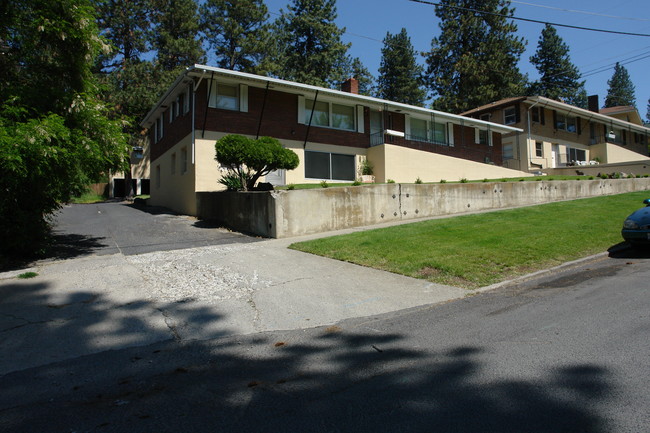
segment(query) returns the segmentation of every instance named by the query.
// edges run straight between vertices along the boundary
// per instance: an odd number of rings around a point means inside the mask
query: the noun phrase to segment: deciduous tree
[[[427,93],[421,86],[423,67],[416,62],[415,51],[405,28],[401,28],[400,33],[394,35],[388,32],[384,40],[377,87],[377,93],[378,97],[389,100],[414,105],[423,105]]]
[[[3,14],[0,35],[3,67],[0,71],[0,169],[0,254],[30,253],[39,248],[47,233],[49,217],[59,206],[109,169],[123,168],[128,148],[119,122],[108,120],[106,109],[97,96],[97,84],[91,69],[95,56],[105,47],[96,26],[93,5],[87,0],[24,0],[9,3],[7,14]]]
[[[506,97],[521,95],[524,91],[525,77],[520,73],[517,64],[525,47],[524,39],[516,35],[517,27],[508,17],[513,15],[514,9],[507,0],[441,0],[434,13],[440,20],[441,35],[433,38],[430,52],[425,53],[427,67],[426,74],[428,87],[434,100],[434,108],[457,113]]]

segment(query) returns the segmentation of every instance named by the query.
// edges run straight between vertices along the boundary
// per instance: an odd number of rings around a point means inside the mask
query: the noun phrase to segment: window
[[[163,124],[164,126],[164,114],[157,118],[156,120],[154,128],[154,142],[156,142],[160,141],[163,137],[164,129]]]
[[[304,104],[304,123],[309,124],[311,118],[311,126],[328,127],[338,129],[355,131],[355,107],[322,101],[316,101],[315,104],[313,99],[305,99]],[[313,109],[313,118],[312,116]]]
[[[191,83],[187,88],[183,99],[183,114],[187,114],[189,112],[190,108],[190,102],[192,85]]]
[[[176,168],[176,153],[173,153],[171,157],[171,173],[172,175],[175,174]]]
[[[445,123],[437,123],[422,119],[410,118],[410,133],[409,138],[410,140],[419,141],[434,142],[432,143],[447,145],[447,129]]]
[[[180,173],[183,174],[187,172],[188,156],[187,147],[183,147],[181,150],[181,160],[180,165],[181,163],[180,169]]]
[[[533,122],[535,122],[539,123],[540,121],[540,107],[535,106],[537,107],[532,107],[530,111],[531,111],[531,118]]]
[[[504,123],[507,125],[517,123],[517,117],[516,108],[514,107],[509,107],[505,109],[504,110]]]
[[[479,130],[478,139],[479,137],[479,144],[486,145],[491,145],[490,136],[490,131],[486,130]]]
[[[513,149],[513,145],[511,144],[504,144],[503,147],[503,158],[504,160],[513,159],[514,157]]]
[[[317,101],[314,106],[314,100],[305,99],[305,119],[308,125],[311,119],[311,125],[329,127],[329,104],[325,102]],[[313,111],[313,117],[312,114],[312,109]]]
[[[577,126],[577,118],[572,116],[564,115],[566,114],[556,113],[556,129],[560,130],[564,130],[568,132],[574,133],[578,133]]]
[[[239,111],[240,107],[239,90],[237,85],[232,85],[214,82],[213,82],[209,106],[213,108],[218,108],[228,110]]]
[[[543,143],[541,142],[536,142],[535,145],[535,149],[536,157],[543,157]]]
[[[305,178],[336,180],[349,180],[353,181],[355,178],[355,155],[348,155],[322,152],[306,151],[305,154]]]
[[[354,112],[355,110],[353,106],[347,106],[336,104],[332,104],[332,127],[339,129],[354,130],[355,128],[355,119]]]
[[[420,119],[410,119],[410,135],[412,140],[427,141],[428,139],[428,134],[427,121]]]
[[[570,148],[568,149],[569,153],[569,161],[574,162],[582,162],[586,161],[586,151],[582,149]]]

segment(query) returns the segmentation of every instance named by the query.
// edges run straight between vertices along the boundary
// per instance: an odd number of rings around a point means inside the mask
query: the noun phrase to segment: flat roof
[[[521,132],[521,129],[495,123],[430,109],[372,97],[285,80],[215,67],[196,64],[188,68],[181,74],[147,114],[140,124],[144,127],[149,127],[154,121],[167,107],[175,97],[177,87],[185,82],[189,82],[188,78],[209,78],[213,76],[227,77],[256,85],[263,88],[268,84],[271,89],[275,87],[287,89],[296,94],[304,93],[323,94],[333,97],[351,100],[372,107],[380,109],[387,108],[392,111],[431,115],[453,123],[479,127],[482,126],[496,132],[506,133],[513,132]]]

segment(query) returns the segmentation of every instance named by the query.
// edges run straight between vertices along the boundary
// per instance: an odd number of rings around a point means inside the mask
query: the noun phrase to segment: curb
[[[550,274],[565,271],[569,269],[574,268],[587,263],[597,261],[609,256],[612,251],[607,251],[590,256],[581,258],[573,261],[563,263],[554,267],[538,271],[515,278],[479,288],[471,292],[474,293],[482,293],[487,292],[501,288],[523,283],[528,281],[546,276]],[[630,247],[619,248],[622,249],[626,249]]]

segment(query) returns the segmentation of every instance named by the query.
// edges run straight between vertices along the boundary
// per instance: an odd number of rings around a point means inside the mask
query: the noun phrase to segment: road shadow
[[[477,344],[457,344],[423,347],[401,333],[327,327],[198,341],[179,341],[170,329],[153,328],[144,318],[150,306],[144,300],[118,306],[102,295],[82,291],[53,303],[46,283],[35,282],[3,286],[0,291],[0,305],[8,311],[19,311],[3,331],[8,338],[0,341],[1,352],[25,355],[38,351],[40,341],[57,341],[40,349],[65,351],[68,344],[82,354],[67,354],[67,359],[34,366],[0,376],[0,423],[5,431],[36,432],[48,431],[167,432],[189,431],[258,432],[376,432],[380,431],[419,432],[606,432],[609,426],[596,410],[599,403],[606,401],[615,386],[613,374],[597,364],[569,363],[524,375],[511,374],[485,375],[496,367],[490,349]],[[97,352],[97,327],[107,323],[106,338],[127,340],[135,347]],[[187,307],[185,321],[218,322],[224,318],[196,305]],[[85,308],[91,310],[84,319],[69,320]],[[19,340],[10,336],[19,330],[32,338]],[[44,307],[49,314],[34,320]],[[151,338],[165,341],[148,344]]]

